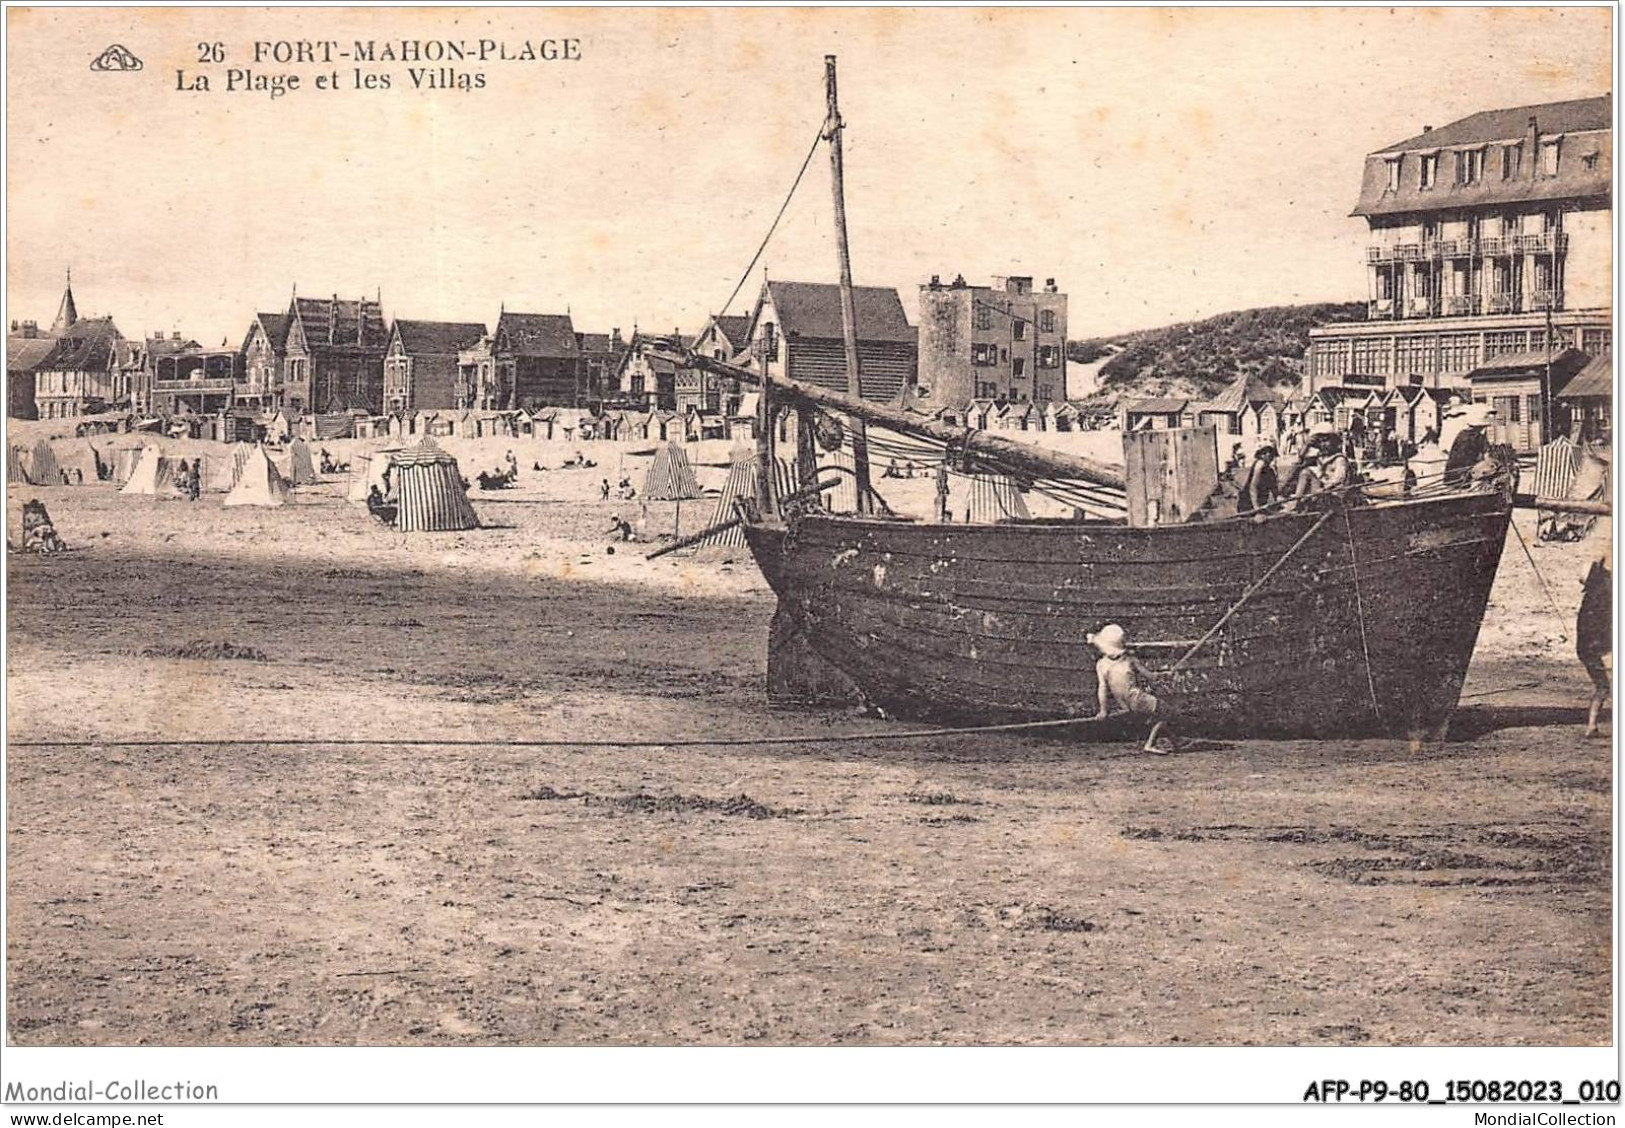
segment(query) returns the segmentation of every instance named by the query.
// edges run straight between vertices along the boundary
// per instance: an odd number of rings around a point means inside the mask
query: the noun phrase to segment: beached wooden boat
[[[1070,482],[1081,502],[1134,485],[1118,469],[862,400],[842,186],[841,129],[833,57],[826,57],[827,117],[847,365],[847,394],[793,380],[778,380],[689,352],[681,363],[758,386],[759,495],[738,504],[747,544],[779,600],[769,643],[768,691],[782,700],[860,699],[894,716],[957,725],[1039,722],[1092,715],[1096,709],[1095,653],[1085,636],[1112,622],[1122,626],[1181,730],[1207,735],[1314,737],[1358,734],[1441,735],[1457,703],[1500,559],[1513,504],[1511,472],[1451,492],[1434,482],[1418,494],[1392,500],[1335,492],[1254,517],[1188,521],[1200,508],[1169,510],[1175,520],[1102,520],[1011,520],[982,525],[897,519],[872,513],[864,430],[870,423],[938,444],[946,464],[979,467],[1029,483]],[[825,512],[810,446],[819,412],[838,412],[849,424],[858,514]],[[776,497],[778,411],[797,411],[799,497]],[[1146,723],[1127,716],[1064,728],[1071,739],[1118,739]]]
[[[1309,737],[1356,734],[1439,735],[1455,708],[1497,569],[1511,511],[1509,496],[1500,490],[1210,523],[1144,528],[1101,522],[1014,522],[979,527],[810,513],[785,520],[758,515],[744,526],[747,543],[780,602],[774,633],[778,646],[806,646],[870,702],[899,717],[954,724],[1041,720],[1094,713],[1096,654],[1084,637],[1107,623],[1120,623],[1184,729],[1206,735]],[[1119,725],[1066,729],[1074,738],[1120,737]],[[1200,647],[1204,635],[1239,602],[1236,612]]]

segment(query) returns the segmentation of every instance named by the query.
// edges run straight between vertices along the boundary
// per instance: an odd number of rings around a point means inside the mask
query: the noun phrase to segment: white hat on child
[[[1127,640],[1126,633],[1122,627],[1116,624],[1108,624],[1098,632],[1086,635],[1086,640],[1104,655],[1114,657],[1125,653]]]

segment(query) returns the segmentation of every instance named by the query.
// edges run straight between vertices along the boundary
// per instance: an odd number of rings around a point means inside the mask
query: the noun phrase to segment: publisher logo
[[[90,70],[95,71],[138,71],[143,69],[144,63],[125,47],[119,44],[113,44],[108,47],[90,63]]]

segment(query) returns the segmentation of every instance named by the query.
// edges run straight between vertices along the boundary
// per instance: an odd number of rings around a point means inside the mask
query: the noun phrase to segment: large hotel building
[[[1611,96],[1482,112],[1419,134],[1366,156],[1357,216],[1367,220],[1368,321],[1331,325],[1312,331],[1308,362],[1308,393],[1334,387],[1465,386],[1470,373],[1501,355],[1574,347],[1594,357],[1611,349]]]

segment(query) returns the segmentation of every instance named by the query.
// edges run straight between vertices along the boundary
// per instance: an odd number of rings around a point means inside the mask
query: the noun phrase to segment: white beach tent
[[[290,498],[290,488],[261,446],[256,446],[246,457],[236,483],[222,504],[227,507],[244,506],[277,507],[286,504]]]
[[[377,486],[381,495],[386,491],[385,477],[390,465],[389,455],[398,448],[387,448],[373,453],[358,453],[351,459],[351,474],[346,500],[365,504],[372,486]]]
[[[128,479],[120,491],[122,494],[141,495],[159,495],[171,492],[173,487],[174,463],[165,457],[158,446],[152,445],[142,448]]]

